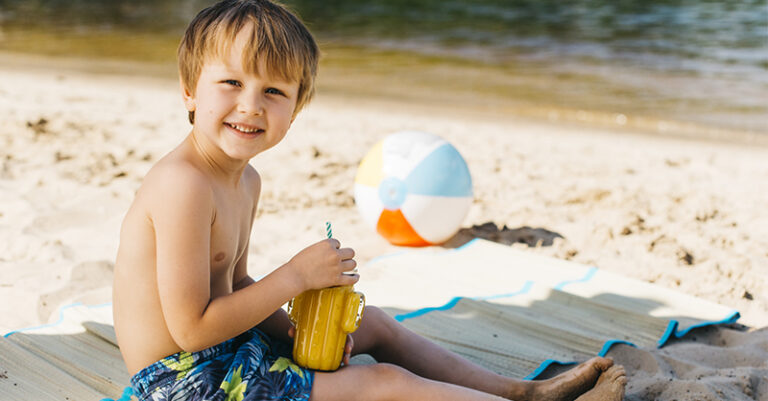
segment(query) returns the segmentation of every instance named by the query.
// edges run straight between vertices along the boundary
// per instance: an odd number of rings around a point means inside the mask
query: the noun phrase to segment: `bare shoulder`
[[[260,194],[261,188],[261,179],[260,175],[255,168],[253,168],[249,163],[244,171],[243,176],[244,180],[250,191],[254,196],[255,199],[258,200]]]
[[[211,178],[199,169],[192,163],[174,155],[170,154],[157,163],[147,174],[137,194],[137,202],[140,198],[149,217],[153,220],[159,213],[167,213],[172,210],[180,211],[182,210],[203,212],[207,210],[213,211],[213,187]]]
[[[244,170],[242,179],[245,186],[246,192],[250,196],[251,204],[251,220],[252,222],[255,218],[261,191],[261,178],[258,172],[249,163]]]

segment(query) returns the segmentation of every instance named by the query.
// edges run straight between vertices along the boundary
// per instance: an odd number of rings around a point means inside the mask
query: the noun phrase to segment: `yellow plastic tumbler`
[[[293,351],[293,359],[300,366],[315,370],[330,371],[338,369],[342,359],[347,334],[355,331],[359,326],[365,304],[365,298],[363,294],[355,291],[352,285],[304,291],[289,302],[288,311],[290,319],[296,327]]]

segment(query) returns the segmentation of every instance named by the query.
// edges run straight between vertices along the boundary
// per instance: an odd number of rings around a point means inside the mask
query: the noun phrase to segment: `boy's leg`
[[[605,358],[594,358],[552,379],[544,381],[522,381],[498,375],[451,352],[412,332],[378,308],[366,307],[360,327],[353,335],[354,343],[353,353],[366,353],[372,355],[377,361],[391,363],[402,367],[419,376],[442,382],[450,383],[511,399],[522,401],[530,399],[547,400],[574,399],[594,386],[600,374],[612,365],[612,361]]]
[[[333,372],[316,372],[311,394],[310,401],[338,401],[417,400],[423,401],[482,400],[494,401],[502,398],[489,394],[451,384],[423,378],[395,365],[382,363],[371,365],[347,366]]]

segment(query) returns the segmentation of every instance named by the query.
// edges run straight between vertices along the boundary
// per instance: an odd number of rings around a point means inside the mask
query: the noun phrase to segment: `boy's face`
[[[284,137],[291,124],[297,100],[299,86],[298,82],[286,82],[269,77],[263,62],[259,62],[258,75],[250,74],[243,69],[242,60],[242,51],[248,39],[245,28],[237,36],[229,53],[224,55],[221,60],[212,59],[205,62],[201,70],[195,90],[194,95],[183,89],[184,101],[188,110],[196,112],[193,131],[203,139],[219,148],[229,157],[238,160],[247,160],[279,143]]]

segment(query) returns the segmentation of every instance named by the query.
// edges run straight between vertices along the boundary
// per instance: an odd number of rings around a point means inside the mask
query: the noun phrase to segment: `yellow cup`
[[[294,340],[293,355],[294,361],[299,365],[310,369],[328,371],[336,370],[340,365],[343,355],[346,335],[355,331],[359,326],[365,304],[365,298],[363,294],[355,291],[352,285],[305,291],[290,301],[288,305],[288,314],[296,329]]]

